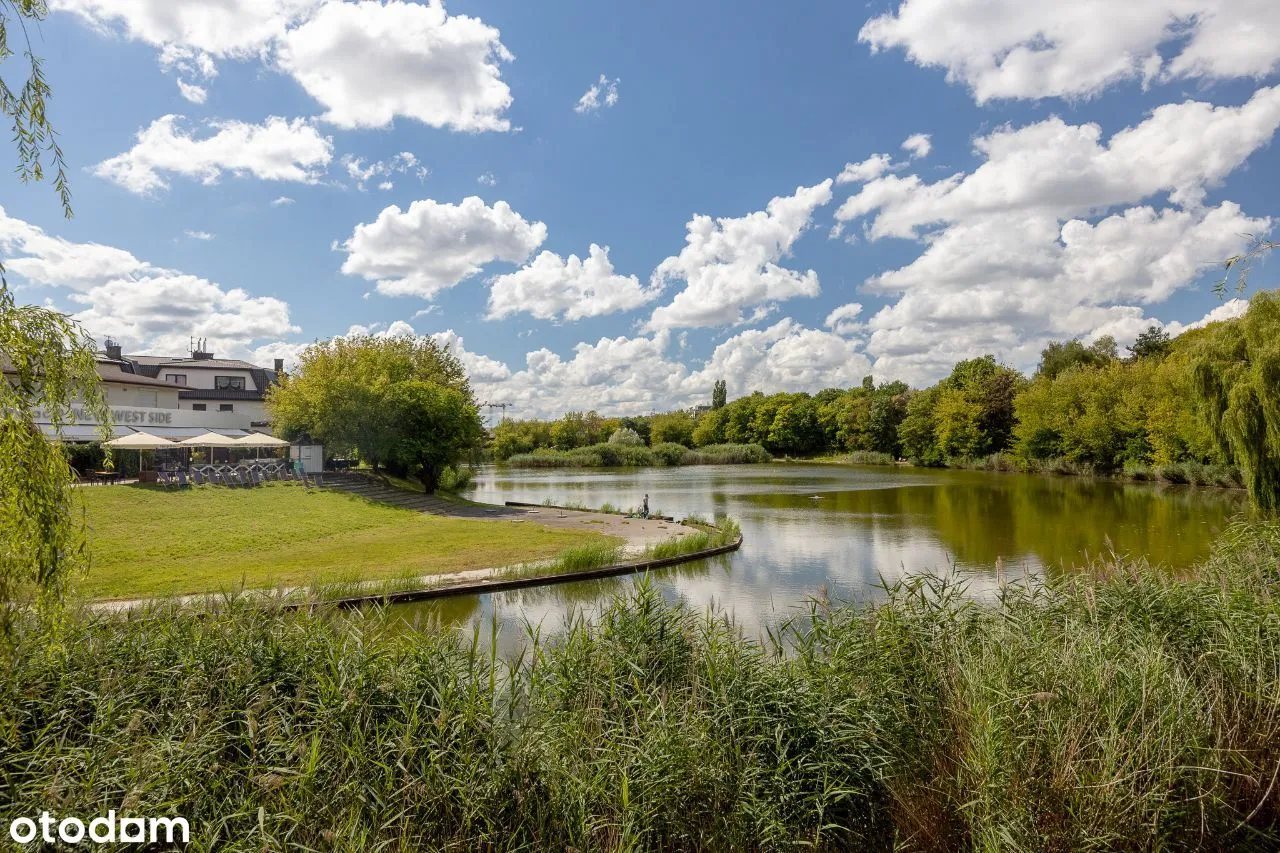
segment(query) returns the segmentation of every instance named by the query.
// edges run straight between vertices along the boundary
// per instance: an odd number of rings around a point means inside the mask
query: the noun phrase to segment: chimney
[[[104,348],[106,356],[109,360],[122,361],[122,347],[116,342],[109,338],[105,340]]]
[[[274,361],[274,370],[277,375],[280,375],[284,373],[284,358],[276,358]]]
[[[194,340],[194,347],[191,353],[192,358],[196,360],[209,360],[214,358],[213,354],[207,351],[207,339],[202,338]]]

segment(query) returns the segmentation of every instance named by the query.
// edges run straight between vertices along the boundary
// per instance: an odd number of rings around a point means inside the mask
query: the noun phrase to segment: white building
[[[119,346],[108,340],[104,350],[97,357],[97,370],[102,381],[107,404],[112,411],[115,438],[139,430],[177,440],[210,431],[238,437],[250,431],[270,432],[270,421],[264,405],[265,394],[283,373],[283,360],[277,360],[273,369],[267,369],[239,360],[218,359],[201,348],[186,356],[124,356]],[[93,421],[82,409],[77,411],[77,424],[61,429],[61,437],[68,441],[93,441],[99,438]],[[52,437],[55,430],[37,415],[44,431]]]

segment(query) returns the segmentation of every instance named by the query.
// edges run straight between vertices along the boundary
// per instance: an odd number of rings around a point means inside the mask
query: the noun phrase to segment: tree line
[[[594,411],[570,412],[556,420],[506,420],[492,430],[491,450],[497,460],[545,449],[567,451],[607,442],[623,429],[651,448],[667,442],[695,448],[728,444],[757,444],[776,455],[806,457],[852,453],[867,461],[905,460],[924,466],[975,465],[1111,474],[1120,472],[1178,480],[1197,466],[1216,466],[1239,480],[1263,507],[1280,506],[1280,301],[1273,292],[1255,294],[1245,316],[1190,330],[1173,339],[1159,326],[1148,327],[1122,355],[1113,339],[1105,336],[1087,345],[1075,339],[1049,343],[1031,377],[987,355],[958,362],[947,377],[929,387],[914,390],[901,381],[876,383],[868,376],[854,388],[749,395],[728,401],[723,382],[716,382],[710,407],[634,417],[603,417]]]

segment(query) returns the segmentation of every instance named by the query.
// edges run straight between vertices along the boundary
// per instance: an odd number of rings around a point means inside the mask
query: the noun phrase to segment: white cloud
[[[374,222],[356,225],[352,237],[338,247],[349,254],[341,269],[344,273],[377,282],[377,291],[385,295],[417,295],[429,299],[438,292],[478,273],[486,264],[499,260],[515,263],[523,262],[546,238],[547,228],[542,222],[528,222],[502,200],[489,207],[479,198],[471,195],[458,204],[442,203],[430,199],[414,201],[405,212],[395,205],[385,208]]]
[[[577,344],[567,358],[545,348],[527,353],[523,368],[514,371],[499,361],[466,351],[461,338],[450,330],[432,336],[452,349],[468,368],[478,397],[510,401],[519,417],[552,417],[587,406],[607,414],[637,414],[688,406],[706,400],[715,380],[725,378],[733,395],[759,390],[769,393],[784,390],[817,391],[833,385],[852,385],[871,372],[870,362],[854,342],[828,332],[806,328],[786,318],[766,329],[743,331],[720,344],[701,368],[694,371],[673,355],[673,334],[662,330],[650,336],[602,338]]]
[[[865,324],[858,322],[856,318],[861,314],[863,307],[861,303],[848,303],[839,306],[831,311],[824,320],[824,326],[840,335],[847,335],[859,332],[865,328]]]
[[[199,230],[186,229],[183,233],[189,238],[201,241],[210,241],[214,239],[216,235],[210,232]]]
[[[581,114],[598,111],[601,107],[613,107],[619,100],[618,86],[620,82],[620,78],[611,79],[602,73],[597,82],[590,87],[580,98],[575,106],[574,111]]]
[[[196,178],[207,184],[215,183],[225,172],[262,179],[315,183],[324,172],[332,157],[332,141],[322,135],[304,119],[269,118],[261,125],[232,121],[212,122],[213,135],[200,138],[178,126],[182,116],[165,115],[138,133],[135,145],[128,151],[99,163],[94,169],[94,174],[118,184],[131,192],[145,194],[168,188],[165,172]]]
[[[902,48],[917,65],[946,69],[948,81],[966,85],[979,103],[1002,98],[1089,97],[1118,82],[1193,79],[1259,78],[1280,67],[1280,21],[1271,0],[1134,0],[1122,4],[1106,0],[1075,0],[1067,3],[1029,2],[1025,0],[904,0],[897,9],[868,20],[858,37],[875,51]]]
[[[1211,323],[1233,319],[1243,316],[1247,310],[1249,303],[1247,299],[1239,298],[1232,298],[1215,307],[1198,320],[1186,324],[1176,321],[1165,324],[1165,329],[1171,336],[1175,337],[1189,330],[1203,327]]]
[[[488,306],[489,317],[495,319],[524,311],[537,318],[574,320],[634,309],[656,298],[660,291],[644,288],[636,277],[616,274],[608,256],[609,248],[591,244],[586,261],[572,254],[566,259],[544,250],[530,263],[515,272],[496,277],[492,283]]]
[[[150,264],[123,249],[95,243],[75,243],[45,233],[42,229],[8,215],[0,207],[0,248],[10,275],[30,285],[70,289],[70,299],[84,308],[75,315],[95,337],[111,336],[121,341],[128,350],[143,352],[183,352],[191,335],[206,337],[224,354],[246,358],[254,341],[279,338],[296,333],[299,329],[290,322],[288,304],[273,297],[254,297],[239,289],[228,290],[207,280]]]
[[[422,4],[390,0],[383,2],[328,2],[312,17],[285,33],[279,43],[278,64],[326,109],[324,119],[345,128],[387,127],[399,115],[435,127],[469,132],[510,130],[510,125],[504,114],[512,101],[510,90],[501,77],[500,63],[514,59],[501,42],[499,31],[475,17],[448,14],[440,0]]]
[[[917,159],[927,156],[931,150],[931,138],[930,134],[918,133],[910,136],[902,143],[901,148],[909,153],[912,159]]]
[[[204,104],[207,98],[207,91],[204,87],[197,85],[188,83],[178,78],[176,82],[182,96],[187,100],[196,104]]]
[[[496,186],[497,182],[498,182],[496,176],[491,172],[487,172],[480,175],[477,179],[478,183],[484,186],[491,187]]]
[[[656,308],[648,323],[649,329],[726,325],[745,321],[744,309],[801,296],[816,296],[820,290],[817,274],[812,269],[802,273],[778,265],[789,254],[794,243],[811,224],[813,211],[831,200],[831,179],[811,187],[799,187],[792,196],[772,198],[765,209],[739,218],[715,218],[696,214],[687,225],[686,245],[678,256],[668,257],[655,270],[650,285],[657,290],[682,279],[687,285],[669,304]]]
[[[278,338],[301,330],[290,322],[288,304],[274,297],[253,297],[240,289],[225,290],[210,281],[191,275],[171,274],[141,278],[135,281],[115,280],[73,296],[74,300],[89,307],[73,315],[97,336],[107,335],[121,342],[126,348],[143,352],[182,352],[191,335],[205,337],[225,355],[230,350],[240,354],[255,340]]]
[[[891,157],[887,154],[877,153],[858,163],[847,163],[836,179],[836,184],[859,183],[864,183],[880,177],[892,169]]]
[[[34,285],[64,287],[84,291],[113,280],[169,272],[138,259],[128,251],[96,243],[74,243],[59,237],[50,236],[41,229],[22,220],[10,217],[0,206],[0,248],[7,271]]]
[[[1248,233],[1264,233],[1271,221],[1248,216],[1232,201],[1204,208],[1204,194],[1268,141],[1280,124],[1280,88],[1263,88],[1241,107],[1219,107],[1193,102],[1159,107],[1138,125],[1118,132],[1105,142],[1097,125],[1069,125],[1055,117],[1018,129],[1005,127],[975,141],[975,149],[987,159],[976,170],[929,183],[914,175],[888,175],[869,182],[837,211],[838,224],[861,223],[870,240],[891,236],[923,240],[923,252],[912,262],[868,279],[865,289],[900,297],[867,320],[867,350],[876,357],[876,374],[923,382],[934,380],[957,359],[992,352],[1022,367],[1031,366],[1047,340],[1112,334],[1124,343],[1152,322],[1141,306],[1157,304],[1204,276],[1206,268],[1241,249]]]
[[[202,64],[211,77],[213,58],[247,58],[260,53],[292,23],[318,5],[319,0],[170,0],[54,0],[49,4],[54,10],[74,13],[102,33],[115,33],[162,48],[162,61],[170,67],[180,62]]]
[[[296,202],[293,198],[286,196],[279,196],[270,202],[271,206],[285,206],[294,204]]]
[[[424,182],[431,172],[412,152],[405,151],[399,153],[385,161],[377,160],[365,166],[364,159],[349,154],[343,155],[340,161],[359,190],[364,191],[366,182],[376,176],[389,176],[395,174],[411,174]],[[380,189],[391,189],[391,183],[384,181],[379,184]]]
[[[1101,129],[1096,124],[1070,125],[1056,116],[1021,128],[1005,127],[975,141],[975,148],[987,160],[971,174],[959,173],[929,184],[914,175],[902,177],[891,175],[870,182],[838,208],[836,219],[846,222],[876,212],[868,232],[870,237],[916,237],[921,228],[937,223],[954,222],[981,214],[1050,211],[1065,217],[1084,215],[1166,192],[1175,204],[1196,204],[1214,186],[1270,140],[1280,123],[1280,86],[1260,89],[1241,107],[1220,107],[1193,101],[1162,106],[1136,126],[1119,131],[1104,146]]]

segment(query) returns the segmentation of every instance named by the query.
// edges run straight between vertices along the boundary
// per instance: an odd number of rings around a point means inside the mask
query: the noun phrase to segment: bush
[[[643,446],[645,442],[641,436],[633,429],[625,427],[620,427],[611,434],[608,440],[608,444],[631,446]]]
[[[720,444],[711,445],[688,451],[680,464],[690,465],[697,464],[748,464],[770,462],[773,457],[765,448],[758,444]]]
[[[652,447],[652,453],[660,464],[670,466],[683,464],[684,456],[689,453],[689,448],[674,442],[663,442]]]
[[[864,451],[861,450],[848,453],[848,461],[853,464],[872,465],[893,465],[896,461],[892,454],[875,451]]]

